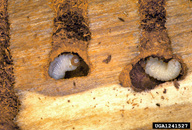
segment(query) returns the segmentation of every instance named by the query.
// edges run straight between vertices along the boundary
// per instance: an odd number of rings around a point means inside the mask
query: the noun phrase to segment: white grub
[[[62,54],[64,55],[60,55],[60,56],[55,58],[53,62],[51,62],[49,68],[48,72],[50,76],[51,77],[55,79],[59,79],[64,78],[66,71],[72,71],[76,69],[79,65],[80,64],[79,57],[77,55],[69,54]]]
[[[162,62],[164,61],[157,59],[159,58],[154,58],[150,57],[147,61],[145,68],[145,73],[149,74],[152,77],[158,80],[164,81],[168,81],[174,79],[179,76],[181,69],[181,64],[175,59],[171,59],[168,63]]]

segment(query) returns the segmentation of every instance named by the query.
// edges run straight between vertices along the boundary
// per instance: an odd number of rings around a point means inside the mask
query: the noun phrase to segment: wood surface
[[[13,57],[14,64],[15,84],[15,89],[21,101],[20,112],[16,120],[20,127],[24,129],[45,129],[49,128],[56,129],[108,129],[112,130],[131,129],[151,129],[151,123],[154,121],[192,121],[191,105],[192,89],[192,39],[192,3],[188,0],[168,0],[166,4],[167,18],[166,26],[171,40],[174,53],[181,55],[188,68],[188,73],[185,79],[179,82],[180,86],[179,91],[174,87],[172,82],[168,82],[149,92],[136,93],[129,88],[124,88],[119,85],[118,77],[123,67],[139,54],[138,47],[140,34],[139,23],[138,0],[112,0],[108,1],[102,0],[88,0],[88,15],[90,22],[90,29],[92,34],[92,38],[88,47],[88,56],[92,66],[90,74],[86,77],[81,77],[69,79],[54,80],[48,76],[49,55],[51,48],[54,12],[51,1],[21,0],[15,1],[9,1],[8,8],[10,27],[10,46]],[[103,61],[111,54],[111,61],[107,64]],[[163,93],[164,89],[168,90],[166,94]],[[155,104],[160,102],[160,108]]]

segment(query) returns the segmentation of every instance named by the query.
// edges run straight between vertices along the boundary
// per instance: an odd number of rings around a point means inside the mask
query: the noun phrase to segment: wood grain
[[[93,67],[89,77],[76,78],[67,80],[54,80],[48,76],[48,58],[51,48],[51,36],[52,24],[54,12],[48,2],[46,3],[38,1],[36,2],[22,0],[25,4],[21,6],[21,2],[10,2],[9,11],[11,27],[11,48],[14,56],[16,83],[15,88],[18,90],[27,90],[34,91],[49,95],[65,95],[79,92],[98,87],[98,86],[102,85],[119,83],[118,76],[124,65],[137,55],[137,47],[139,35],[139,19],[137,9],[137,1],[132,1],[125,3],[123,1],[119,1],[117,7],[115,1],[97,2],[99,1],[89,1],[89,9],[90,27],[92,35],[92,39],[89,45],[88,54]],[[101,62],[109,56],[107,55],[111,55],[111,60],[108,64]],[[125,22],[120,21],[118,17],[124,18]],[[110,6],[114,8],[107,8],[105,5]],[[73,86],[73,82],[77,83],[75,87]],[[35,9],[34,7],[38,7],[40,9]]]

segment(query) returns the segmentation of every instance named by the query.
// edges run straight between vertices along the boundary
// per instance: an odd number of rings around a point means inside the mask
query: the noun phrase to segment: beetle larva
[[[158,80],[164,81],[168,81],[176,78],[180,74],[181,68],[181,64],[175,59],[171,59],[168,63],[162,62],[164,61],[157,59],[159,58],[154,58],[150,57],[147,61],[145,69],[145,73],[149,74],[152,77]]]
[[[76,69],[80,64],[79,57],[77,55],[69,54],[62,54],[64,55],[60,55],[60,56],[55,58],[53,62],[50,63],[49,70],[48,72],[51,77],[55,79],[60,79],[65,77],[66,70],[67,71],[72,71]]]
[[[54,25],[53,28],[52,43],[52,48],[50,52],[49,59],[50,62],[54,61],[55,58],[59,55],[63,53],[70,53],[78,55],[79,59],[81,60],[81,64],[78,68],[73,71],[68,71],[64,74],[66,79],[76,77],[87,76],[90,71],[90,63],[88,58],[88,54],[87,50],[89,42],[91,39],[91,33],[89,29],[89,20],[87,14],[88,12],[87,7],[87,2],[83,0],[77,0],[71,1],[67,0],[65,1],[57,0],[53,0],[53,10],[55,10],[55,17],[53,21]]]
[[[120,84],[125,87],[132,87],[135,91],[139,92],[154,89],[158,85],[166,81],[170,81],[175,79],[179,80],[183,79],[186,75],[187,71],[187,67],[180,56],[173,54],[171,44],[166,27],[165,28],[166,18],[166,7],[165,9],[166,1],[164,0],[139,0],[138,3],[139,3],[140,25],[141,30],[139,48],[140,54],[136,57],[128,64],[124,68],[120,74],[119,77]],[[158,59],[164,59],[162,61]]]

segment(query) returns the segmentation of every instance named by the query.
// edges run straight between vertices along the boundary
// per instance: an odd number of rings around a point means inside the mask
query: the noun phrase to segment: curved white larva
[[[147,61],[145,69],[145,73],[149,74],[152,77],[158,80],[165,81],[171,80],[177,78],[181,70],[181,64],[175,59],[170,60],[168,63],[163,62],[162,60],[158,60],[158,58],[154,58],[150,57]]]
[[[71,63],[71,59],[75,56],[72,54],[64,54],[62,55],[58,56],[60,57],[55,58],[53,62],[50,63],[52,64],[50,64],[48,72],[51,77],[55,79],[59,79],[64,78],[66,70],[67,71],[71,71],[76,69],[78,67],[74,65]],[[80,62],[76,60],[78,60],[79,59],[74,59],[77,61],[75,62]]]

